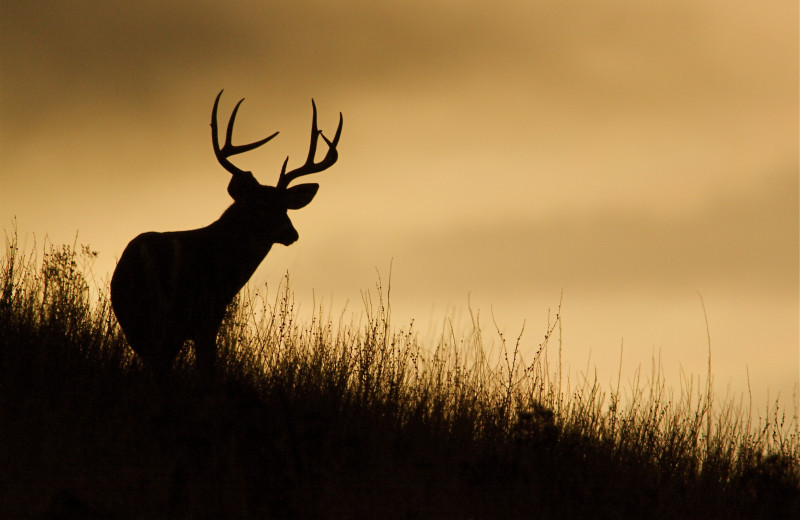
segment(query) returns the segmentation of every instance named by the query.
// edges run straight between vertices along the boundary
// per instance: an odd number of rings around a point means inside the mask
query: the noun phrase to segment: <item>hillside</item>
[[[499,339],[504,349],[498,360],[488,360],[480,325],[462,336],[444,334],[437,345],[420,345],[412,327],[393,329],[386,294],[380,283],[367,299],[361,322],[330,318],[322,308],[310,323],[298,323],[287,282],[270,302],[256,292],[246,292],[232,306],[219,337],[222,373],[217,381],[203,381],[194,370],[190,347],[176,364],[173,379],[157,382],[129,350],[111,311],[105,287],[93,288],[86,273],[95,254],[88,247],[50,246],[41,260],[19,249],[12,234],[0,263],[0,504],[0,518],[482,518],[800,518],[800,448],[796,425],[789,426],[777,406],[764,423],[753,428],[747,411],[715,400],[710,415],[711,389],[697,389],[674,398],[656,381],[623,399],[619,388],[606,390],[590,380],[568,390],[541,360],[544,349],[554,348],[559,316],[555,316],[534,359],[522,361],[518,340]]]

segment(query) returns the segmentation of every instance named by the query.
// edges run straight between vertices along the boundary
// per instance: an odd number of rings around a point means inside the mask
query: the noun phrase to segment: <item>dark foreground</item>
[[[480,363],[459,361],[452,346],[440,346],[437,355],[424,358],[411,333],[391,332],[383,303],[368,305],[366,326],[339,328],[322,319],[301,328],[292,321],[290,296],[283,295],[261,323],[242,328],[248,307],[240,302],[221,333],[223,367],[217,382],[201,381],[192,367],[190,351],[176,366],[174,378],[158,382],[133,358],[111,315],[104,295],[92,303],[73,251],[67,248],[53,252],[40,270],[29,267],[7,250],[0,277],[0,518],[569,518],[800,518],[800,486],[797,439],[769,423],[753,433],[731,417],[707,422],[703,402],[687,409],[653,399],[618,411],[614,392],[605,398],[594,386],[586,386],[563,399],[534,365],[515,367],[515,348],[505,370],[488,371]]]

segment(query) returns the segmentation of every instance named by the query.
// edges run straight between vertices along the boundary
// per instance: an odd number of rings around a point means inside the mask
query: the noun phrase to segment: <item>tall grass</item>
[[[523,336],[508,339],[497,329],[489,333],[500,351],[486,352],[489,341],[477,312],[467,332],[445,329],[433,345],[421,345],[412,324],[397,328],[391,324],[390,287],[379,280],[374,291],[364,293],[362,317],[333,316],[322,307],[308,320],[299,320],[287,278],[275,292],[244,291],[231,307],[219,335],[221,382],[208,385],[193,369],[191,347],[176,362],[174,379],[158,385],[129,349],[110,309],[106,286],[93,286],[91,267],[96,253],[86,246],[47,246],[40,261],[33,252],[20,251],[15,230],[6,240],[0,271],[0,462],[0,516],[16,517],[72,515],[105,518],[800,518],[800,448],[796,424],[789,424],[777,406],[756,426],[747,410],[731,402],[714,402],[711,386],[700,388],[689,377],[679,389],[667,388],[656,364],[647,381],[637,374],[629,388],[604,389],[590,378],[571,385],[547,365],[547,353],[557,354],[561,314],[555,313],[530,359],[523,359]]]

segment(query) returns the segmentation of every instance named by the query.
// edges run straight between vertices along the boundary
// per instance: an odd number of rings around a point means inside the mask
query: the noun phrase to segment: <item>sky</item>
[[[191,229],[212,223],[231,202],[226,190],[230,175],[215,161],[208,127],[214,96],[224,88],[220,111],[227,115],[242,97],[234,141],[250,142],[280,130],[276,140],[235,160],[265,184],[274,184],[284,158],[299,166],[307,152],[312,98],[317,102],[320,127],[331,136],[341,111],[345,120],[337,164],[313,180],[322,186],[312,205],[290,213],[301,239],[290,247],[275,246],[251,281],[274,290],[287,271],[299,306],[361,311],[363,293],[391,276],[392,323],[403,328],[411,322],[431,344],[448,318],[459,328],[478,312],[488,343],[498,343],[495,327],[514,339],[525,322],[522,349],[535,350],[561,301],[563,357],[574,379],[587,371],[605,385],[617,380],[621,349],[623,387],[639,366],[646,376],[656,358],[668,383],[678,389],[687,374],[705,376],[710,342],[714,385],[719,394],[743,395],[761,410],[779,395],[783,407],[796,407],[799,375],[798,240],[798,5],[788,0],[759,3],[741,0],[479,1],[214,2],[205,0],[120,2],[32,0],[0,3],[0,219],[6,232],[15,224],[26,241],[88,244],[100,253],[93,269],[98,278],[108,277],[127,242],[142,231]]]

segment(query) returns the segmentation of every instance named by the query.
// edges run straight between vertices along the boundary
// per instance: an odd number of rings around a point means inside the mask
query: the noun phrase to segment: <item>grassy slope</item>
[[[14,236],[9,238],[0,269],[0,518],[67,514],[102,518],[800,518],[800,449],[796,433],[787,433],[777,412],[755,432],[734,407],[714,403],[715,419],[708,420],[708,397],[685,395],[671,402],[662,386],[644,389],[622,406],[618,390],[605,393],[592,383],[564,392],[553,383],[538,357],[529,365],[520,362],[515,343],[495,366],[484,358],[479,327],[462,340],[445,338],[430,351],[419,346],[413,332],[391,331],[387,309],[379,288],[377,301],[366,300],[366,325],[336,323],[322,315],[308,324],[295,323],[288,289],[261,315],[258,300],[248,295],[235,305],[220,335],[224,373],[215,385],[199,381],[191,366],[190,352],[177,363],[174,380],[157,385],[128,349],[103,294],[93,300],[81,264],[91,261],[92,251],[75,252],[72,247],[51,248],[40,266],[17,250]]]

